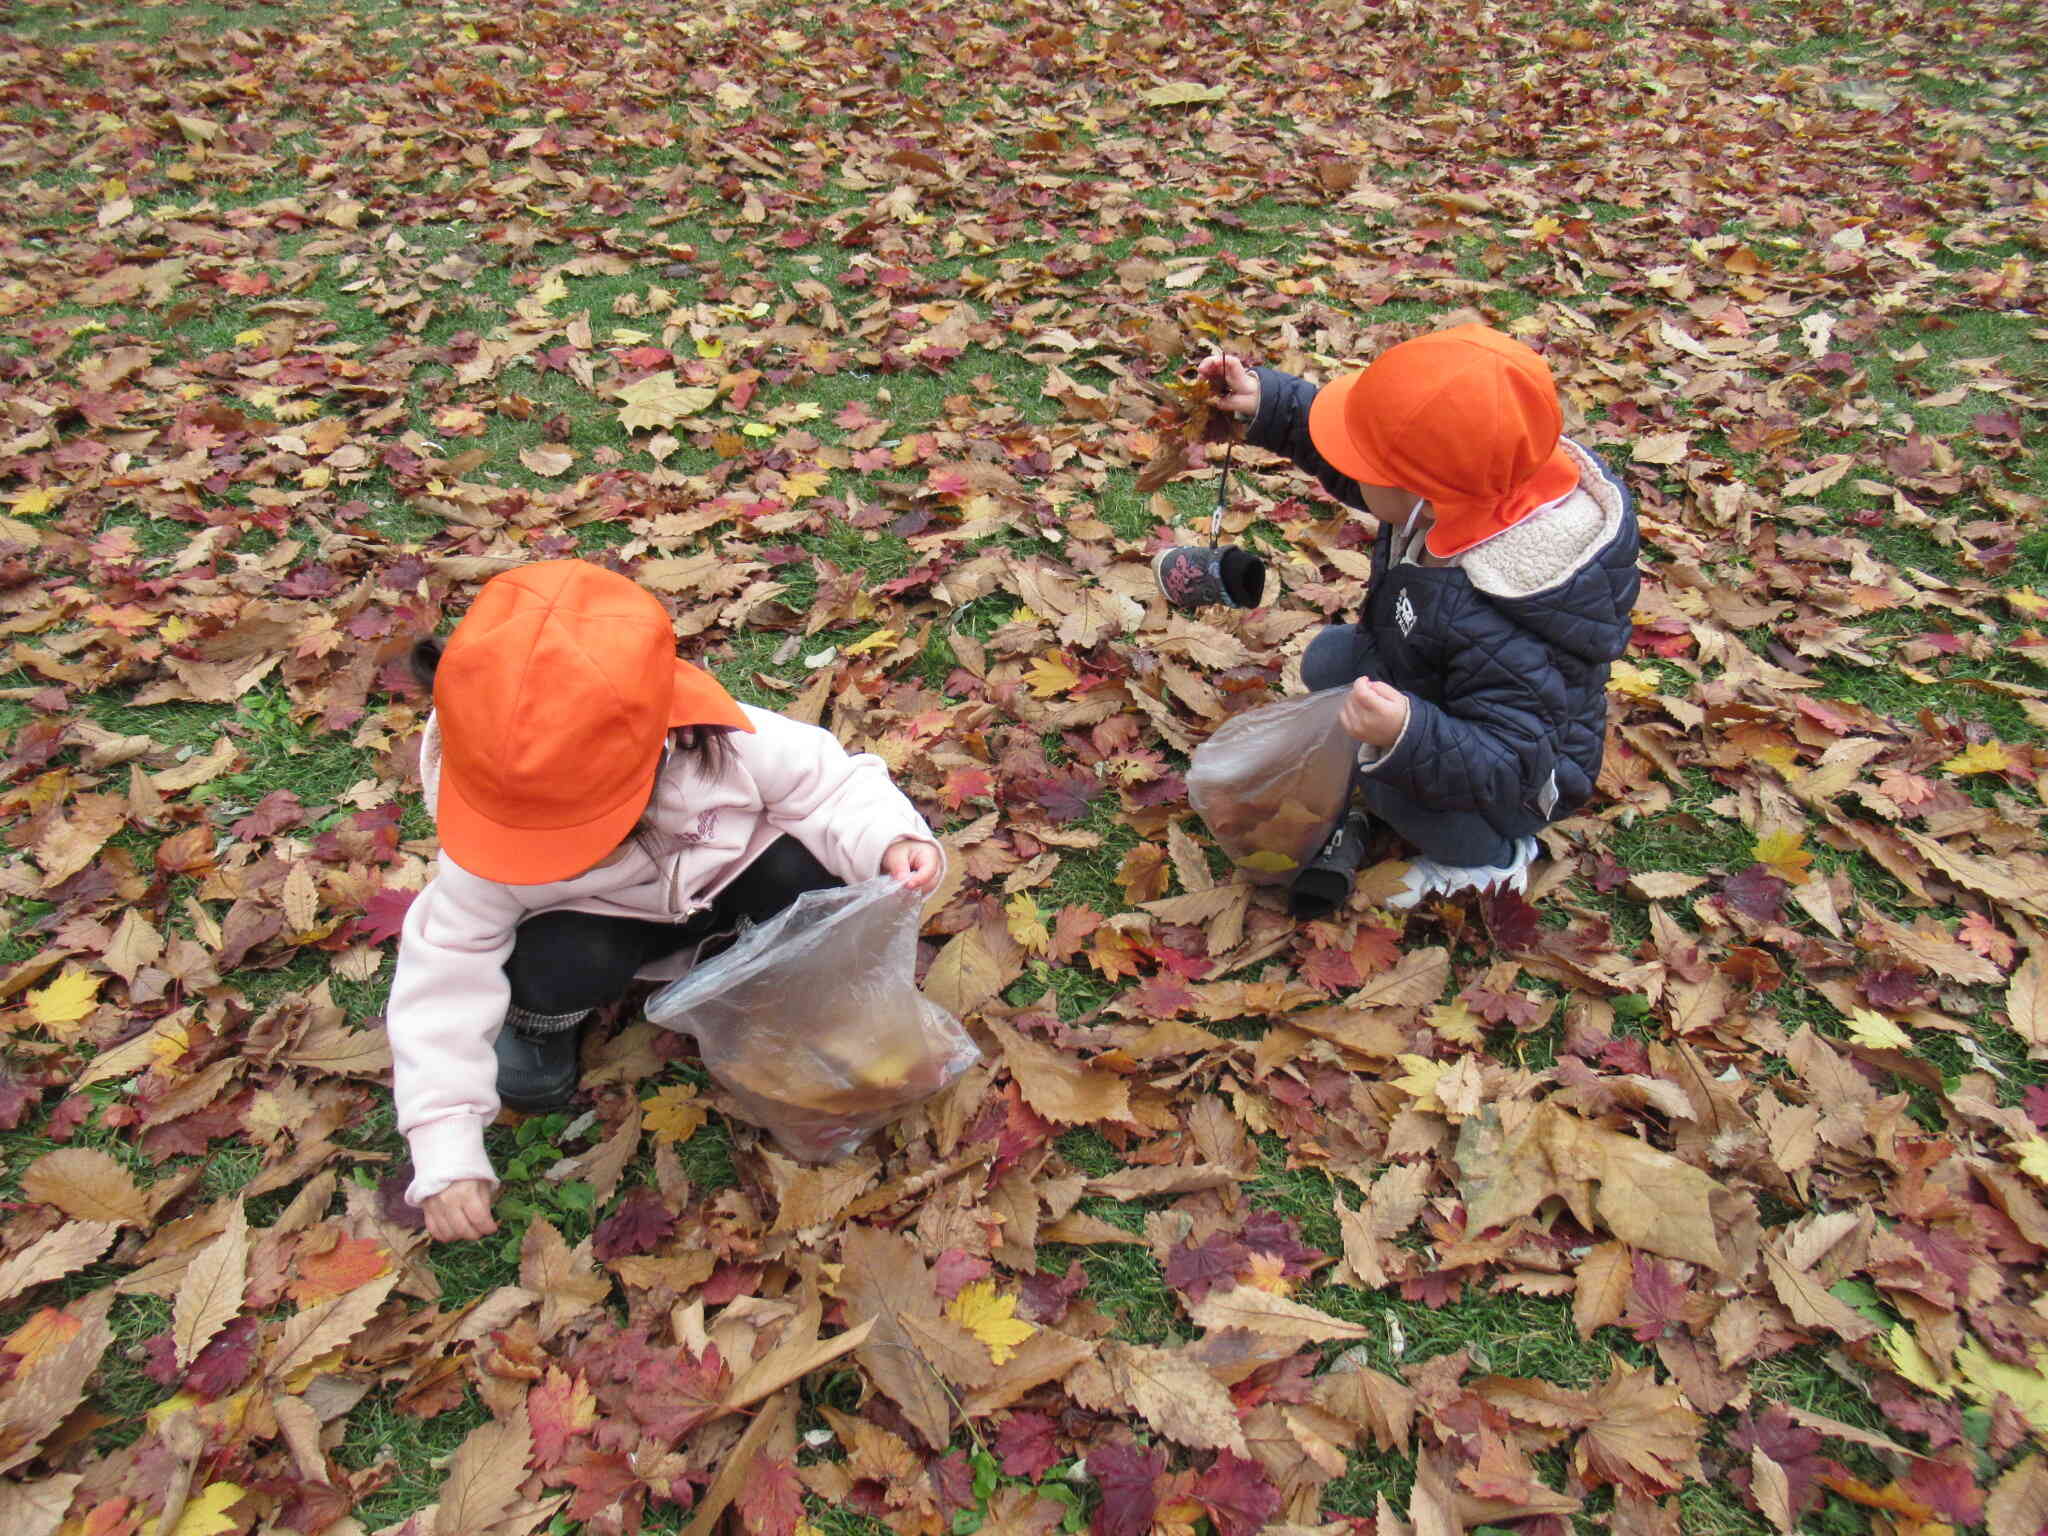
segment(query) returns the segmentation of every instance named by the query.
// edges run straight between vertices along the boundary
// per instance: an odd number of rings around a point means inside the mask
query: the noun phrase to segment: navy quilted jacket
[[[1410,718],[1401,737],[1363,769],[1426,809],[1479,812],[1506,837],[1522,836],[1570,812],[1589,798],[1604,754],[1609,666],[1626,652],[1638,587],[1639,535],[1631,497],[1597,457],[1568,442],[1582,469],[1578,492],[1444,566],[1394,562],[1394,529],[1381,527],[1359,630],[1359,672],[1385,680],[1411,696]],[[1260,368],[1261,403],[1246,440],[1295,460],[1347,506],[1364,508],[1357,484],[1326,463],[1309,439],[1308,416],[1316,385],[1279,370]]]

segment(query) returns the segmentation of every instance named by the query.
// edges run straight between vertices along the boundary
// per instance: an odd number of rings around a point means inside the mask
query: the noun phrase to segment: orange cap
[[[1427,535],[1428,550],[1441,558],[1460,554],[1512,526],[1533,510],[1568,493],[1578,484],[1578,466],[1560,441],[1562,415],[1550,369],[1533,349],[1487,326],[1468,324],[1418,337],[1389,349],[1364,370],[1335,380],[1318,391],[1310,409],[1310,436],[1320,454],[1339,471],[1363,483],[1408,490],[1428,497],[1437,519]]]
[[[537,884],[570,878],[592,867],[622,842],[649,802],[669,729],[690,724],[754,729],[739,705],[712,676],[678,657],[670,619],[656,597],[626,577],[582,560],[532,563],[489,580],[450,637],[436,672],[433,697],[442,741],[442,767],[436,815],[442,846],[462,869],[506,884]]]

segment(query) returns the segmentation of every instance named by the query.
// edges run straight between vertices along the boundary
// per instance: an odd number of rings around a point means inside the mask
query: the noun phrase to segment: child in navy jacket
[[[1589,798],[1603,757],[1610,664],[1626,651],[1638,586],[1638,528],[1630,495],[1595,455],[1561,437],[1561,413],[1549,369],[1532,349],[1486,326],[1465,325],[1413,339],[1321,389],[1293,375],[1219,355],[1202,363],[1203,376],[1221,380],[1221,406],[1250,420],[1246,440],[1291,458],[1344,503],[1379,521],[1366,606],[1358,623],[1325,627],[1302,658],[1303,681],[1312,691],[1351,684],[1342,719],[1359,747],[1359,799],[1420,852],[1392,905],[1410,908],[1429,894],[1525,885],[1539,830]],[[1355,869],[1365,828],[1354,812],[1325,851]]]

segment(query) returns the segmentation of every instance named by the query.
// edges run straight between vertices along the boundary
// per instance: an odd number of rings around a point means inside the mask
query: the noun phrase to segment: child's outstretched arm
[[[871,754],[849,754],[828,731],[767,711],[749,710],[757,731],[732,739],[761,792],[767,821],[807,846],[830,871],[851,883],[866,880],[886,871],[914,889],[930,889],[944,868],[939,845],[922,816],[891,780],[885,763]]]
[[[1267,367],[1247,368],[1241,360],[1224,354],[1204,360],[1196,369],[1200,377],[1223,380],[1224,390],[1217,403],[1234,414],[1249,418],[1244,441],[1288,458],[1319,481],[1333,497],[1357,510],[1367,510],[1357,482],[1331,466],[1314,446],[1309,433],[1309,409],[1319,386],[1284,371]]]
[[[521,909],[504,898],[504,889],[460,870],[443,857],[440,870],[407,911],[387,1013],[398,1125],[411,1150],[414,1176],[405,1196],[411,1204],[430,1207],[430,1222],[449,1227],[448,1236],[477,1236],[474,1206],[481,1202],[488,1222],[488,1195],[497,1185],[482,1134],[499,1110],[493,1040],[510,1004],[509,985],[503,967],[512,949]],[[455,1213],[465,1219],[452,1225],[437,1218]],[[462,1206],[460,1214],[440,1209],[445,1206]]]

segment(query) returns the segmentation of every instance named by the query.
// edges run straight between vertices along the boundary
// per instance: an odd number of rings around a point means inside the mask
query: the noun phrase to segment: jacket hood
[[[1485,594],[1503,614],[1550,645],[1598,664],[1623,654],[1631,633],[1631,614],[1638,585],[1639,539],[1628,492],[1594,455],[1567,440],[1563,444],[1580,468],[1580,484],[1571,492],[1464,555],[1458,563],[1475,589]]]

